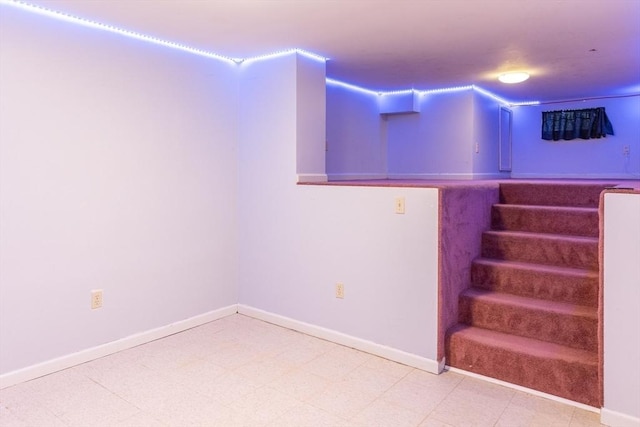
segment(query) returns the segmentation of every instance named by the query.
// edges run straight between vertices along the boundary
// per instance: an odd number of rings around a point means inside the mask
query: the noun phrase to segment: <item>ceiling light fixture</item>
[[[497,78],[503,83],[511,84],[520,83],[526,81],[530,77],[529,73],[525,72],[511,72],[502,74]]]

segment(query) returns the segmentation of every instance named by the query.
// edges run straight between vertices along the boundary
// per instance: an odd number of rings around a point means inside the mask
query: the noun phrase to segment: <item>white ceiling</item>
[[[430,89],[475,84],[512,101],[540,100],[545,101],[578,99],[640,92],[640,0],[26,0],[26,2],[233,57],[250,57],[291,48],[300,48],[328,57],[327,73],[329,77],[376,90],[405,89]],[[527,82],[517,85],[504,85],[495,80],[500,73],[515,70],[528,70],[532,76]]]

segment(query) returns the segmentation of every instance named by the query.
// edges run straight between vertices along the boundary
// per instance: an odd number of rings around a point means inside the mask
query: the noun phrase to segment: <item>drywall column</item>
[[[311,58],[302,54],[296,54],[296,171],[298,175],[298,180],[302,182],[318,182],[327,181],[325,162],[326,116],[325,62],[316,58]]]
[[[640,426],[640,368],[638,364],[640,357],[640,337],[638,327],[640,323],[640,266],[640,221],[640,194],[616,193],[606,193],[604,197],[604,376],[604,403],[602,411],[602,422],[607,425],[624,426]]]
[[[297,184],[301,135],[309,140],[324,139],[324,129],[306,126],[307,121],[324,120],[318,104],[324,108],[324,79],[318,79],[317,69],[309,69],[313,60],[300,55],[287,55],[241,65],[240,79],[239,178],[239,308],[240,312],[389,357],[436,372],[437,330],[438,192],[436,188],[383,188]],[[405,214],[395,214],[396,197],[404,197],[407,209]],[[335,288],[337,281],[345,284],[345,299],[335,298]]]

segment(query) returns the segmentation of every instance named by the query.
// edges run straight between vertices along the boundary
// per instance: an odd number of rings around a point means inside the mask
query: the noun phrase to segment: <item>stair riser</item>
[[[553,360],[515,352],[482,344],[453,335],[447,337],[445,344],[448,357],[447,364],[454,367],[544,392],[595,407],[600,405],[598,386],[598,368],[596,364],[588,364],[577,361]]]
[[[476,262],[472,264],[471,280],[475,287],[494,291],[535,298],[576,304],[585,306],[596,307],[598,303],[598,279],[596,275],[576,274],[575,275],[550,273],[545,271],[537,271],[526,269],[510,268],[501,266],[487,265]]]
[[[512,236],[484,233],[482,239],[482,257],[566,267],[581,268],[592,270],[598,270],[598,242],[586,241],[577,241],[561,239],[542,239],[535,237]]]
[[[597,237],[599,233],[599,220],[597,211],[578,211],[529,209],[520,207],[500,206],[492,206],[492,229],[497,230],[525,231],[529,232],[546,233],[581,236]]]
[[[545,341],[589,351],[597,351],[597,317],[593,317],[573,315],[495,303],[472,298],[462,295],[459,300],[459,321],[466,324],[487,329]]]
[[[555,206],[592,207],[598,207],[600,194],[607,186],[602,184],[586,185],[573,185],[510,183],[500,184],[500,202],[507,204],[532,205]]]

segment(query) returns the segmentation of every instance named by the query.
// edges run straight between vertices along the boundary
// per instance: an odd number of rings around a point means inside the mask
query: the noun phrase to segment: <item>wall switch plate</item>
[[[479,153],[479,148],[480,150],[479,144],[477,141],[475,144],[475,153]]]
[[[398,214],[404,214],[405,212],[405,198],[403,197],[399,197],[395,198],[395,213]]]
[[[91,309],[97,309],[102,308],[103,302],[103,290],[99,289],[101,290],[92,290],[91,293]]]
[[[335,289],[335,294],[336,298],[344,299],[344,284],[342,283],[337,283]]]
[[[624,145],[622,154],[625,156],[629,156],[630,154],[630,145]]]

